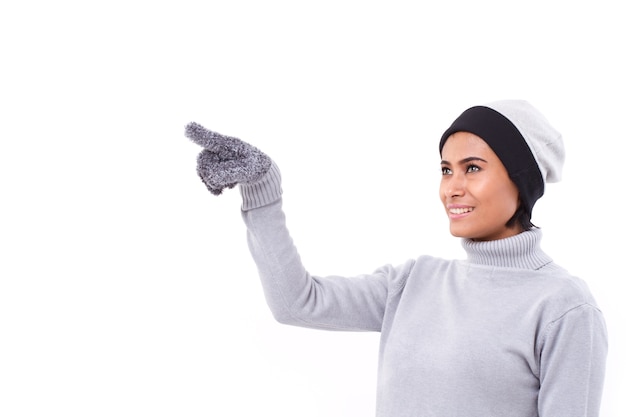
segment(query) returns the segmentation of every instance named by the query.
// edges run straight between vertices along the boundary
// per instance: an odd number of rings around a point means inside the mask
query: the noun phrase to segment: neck
[[[552,262],[551,258],[541,250],[540,245],[542,234],[539,229],[532,229],[507,238],[489,241],[475,241],[468,239],[462,239],[462,245],[468,256],[467,260],[471,263],[495,266],[537,270]]]

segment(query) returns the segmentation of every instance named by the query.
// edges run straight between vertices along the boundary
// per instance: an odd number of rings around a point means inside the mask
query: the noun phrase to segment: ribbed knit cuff
[[[242,207],[241,207],[244,211],[261,207],[272,203],[280,199],[282,194],[281,181],[281,176],[280,171],[275,163],[273,161],[267,173],[256,182],[247,184],[239,184],[240,191],[243,198]]]

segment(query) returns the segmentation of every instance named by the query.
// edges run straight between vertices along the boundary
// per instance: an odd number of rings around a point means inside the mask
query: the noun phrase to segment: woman
[[[194,122],[187,126],[186,135],[205,148],[198,157],[198,173],[210,191],[217,195],[225,188],[240,184],[243,217],[247,226],[249,246],[259,271],[267,301],[278,322],[328,330],[380,331],[377,417],[428,416],[504,416],[508,417],[555,416],[598,416],[608,347],[604,319],[585,283],[554,263],[540,248],[541,231],[531,223],[532,206],[543,195],[545,182],[558,181],[565,154],[560,135],[536,109],[525,101],[511,100],[473,107],[462,113],[443,134],[440,143],[442,177],[439,195],[449,218],[451,234],[461,237],[467,260],[447,260],[423,255],[398,266],[384,266],[370,274],[351,278],[313,276],[306,271],[287,230],[282,205],[281,175],[275,163],[265,154],[245,142],[209,131]]]

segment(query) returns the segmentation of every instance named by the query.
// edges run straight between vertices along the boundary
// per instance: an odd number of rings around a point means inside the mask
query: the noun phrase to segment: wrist
[[[261,178],[253,183],[241,183],[239,186],[243,200],[242,205],[242,210],[248,210],[264,206],[272,203],[280,199],[282,194],[281,181],[281,173],[276,164],[272,161],[270,168]]]

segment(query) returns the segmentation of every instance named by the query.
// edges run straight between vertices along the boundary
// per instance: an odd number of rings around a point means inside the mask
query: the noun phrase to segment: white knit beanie
[[[493,109],[503,115],[512,122],[521,133],[532,152],[541,172],[544,182],[549,183],[560,182],[565,156],[565,150],[561,134],[551,126],[547,119],[534,107],[526,101],[520,100],[501,100],[484,105]]]
[[[503,100],[469,108],[460,115],[444,133],[441,139],[439,148],[440,154],[448,137],[457,131],[466,131],[481,137],[493,149],[505,166],[512,180],[518,187],[522,201],[530,214],[535,203],[544,193],[544,185],[548,182],[556,182],[560,181],[565,155],[564,144],[560,133],[554,129],[543,115],[526,100]]]

